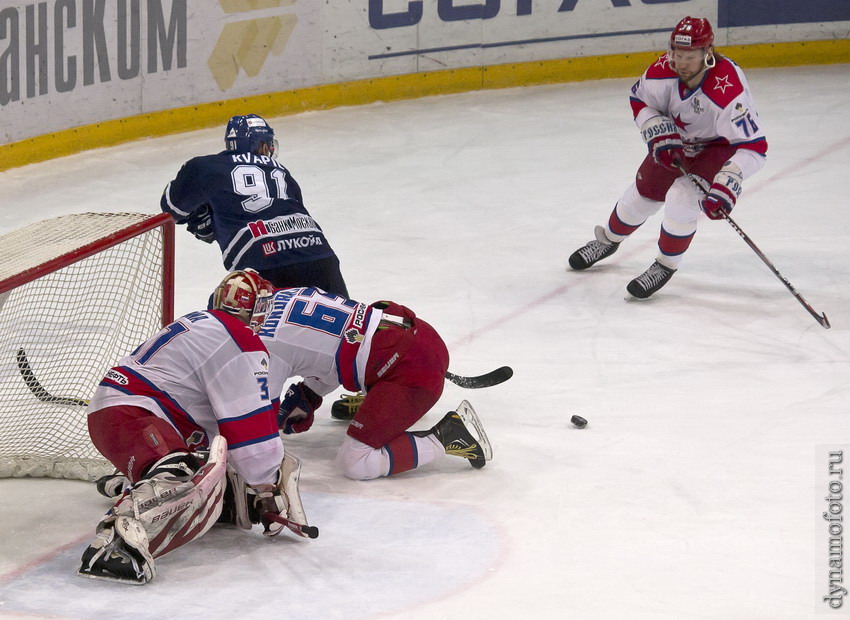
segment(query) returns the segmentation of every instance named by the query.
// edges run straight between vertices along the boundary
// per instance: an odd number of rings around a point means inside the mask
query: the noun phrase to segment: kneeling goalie
[[[285,453],[277,428],[276,405],[270,397],[268,353],[256,332],[267,317],[273,287],[252,270],[230,272],[215,291],[212,310],[191,313],[170,324],[107,372],[88,408],[88,427],[93,444],[121,473],[99,480],[98,489],[105,495],[119,499],[97,527],[97,538],[83,553],[79,575],[134,584],[145,584],[155,577],[154,559],[204,535],[217,522],[228,522],[249,530],[253,523],[263,523],[265,535],[276,536],[285,526],[301,536],[316,537],[315,528],[308,527],[298,490],[300,460]]]

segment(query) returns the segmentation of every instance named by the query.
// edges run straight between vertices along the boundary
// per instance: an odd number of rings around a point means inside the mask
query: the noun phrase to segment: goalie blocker
[[[254,524],[263,524],[265,536],[277,536],[286,527],[299,536],[311,538],[316,538],[319,530],[308,525],[300,494],[299,485],[301,466],[301,460],[287,452],[282,461],[276,485],[259,485],[252,487],[246,484],[243,478],[230,466],[227,470],[227,485],[223,510],[218,522],[231,524],[249,531]],[[279,518],[271,518],[275,514]]]

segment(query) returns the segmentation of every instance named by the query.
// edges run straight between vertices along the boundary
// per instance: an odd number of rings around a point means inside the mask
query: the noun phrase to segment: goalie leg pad
[[[126,491],[111,511],[115,517],[124,516],[139,520],[146,533],[149,543],[149,550],[152,557],[159,557],[201,536],[211,528],[221,514],[225,483],[226,463],[226,440],[218,435],[211,444],[209,458],[205,464],[188,480],[183,476],[176,477],[167,472],[160,474],[154,473],[152,478],[142,480]]]

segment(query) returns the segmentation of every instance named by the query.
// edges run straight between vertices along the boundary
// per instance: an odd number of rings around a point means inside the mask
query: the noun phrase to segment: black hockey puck
[[[577,415],[573,415],[570,420],[572,424],[576,426],[577,428],[582,429],[586,427],[588,423],[587,420],[582,417]]]

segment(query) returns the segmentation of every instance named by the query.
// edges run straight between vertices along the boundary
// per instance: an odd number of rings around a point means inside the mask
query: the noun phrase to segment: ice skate
[[[601,260],[610,256],[618,249],[619,243],[610,241],[606,236],[604,227],[600,226],[596,226],[594,230],[596,239],[589,242],[584,246],[573,253],[569,258],[569,264],[572,269],[577,270],[585,270]]]
[[[153,559],[148,551],[148,540],[144,529],[138,520],[123,516],[117,517],[109,516],[99,526],[96,539],[83,553],[78,574],[84,577],[136,585],[142,585],[152,580],[156,573]],[[122,533],[117,533],[116,528]]]
[[[362,393],[356,394],[346,394],[332,404],[331,411],[332,418],[345,421],[353,419],[366,396]]]
[[[646,271],[628,283],[627,288],[628,293],[633,297],[639,299],[643,299],[648,298],[664,286],[671,278],[676,270],[667,267],[655,261]]]
[[[122,473],[117,472],[103,476],[97,479],[96,484],[96,488],[99,493],[105,497],[110,498],[118,497],[129,484],[127,479]]]
[[[467,401],[463,401],[458,408],[458,412],[453,411],[449,412],[433,427],[427,431],[416,431],[412,434],[422,437],[432,434],[436,436],[443,446],[447,454],[464,458],[468,460],[473,468],[479,469],[484,467],[487,461],[492,459],[492,449],[478,417]],[[467,427],[465,422],[472,424],[479,436],[477,440]]]

